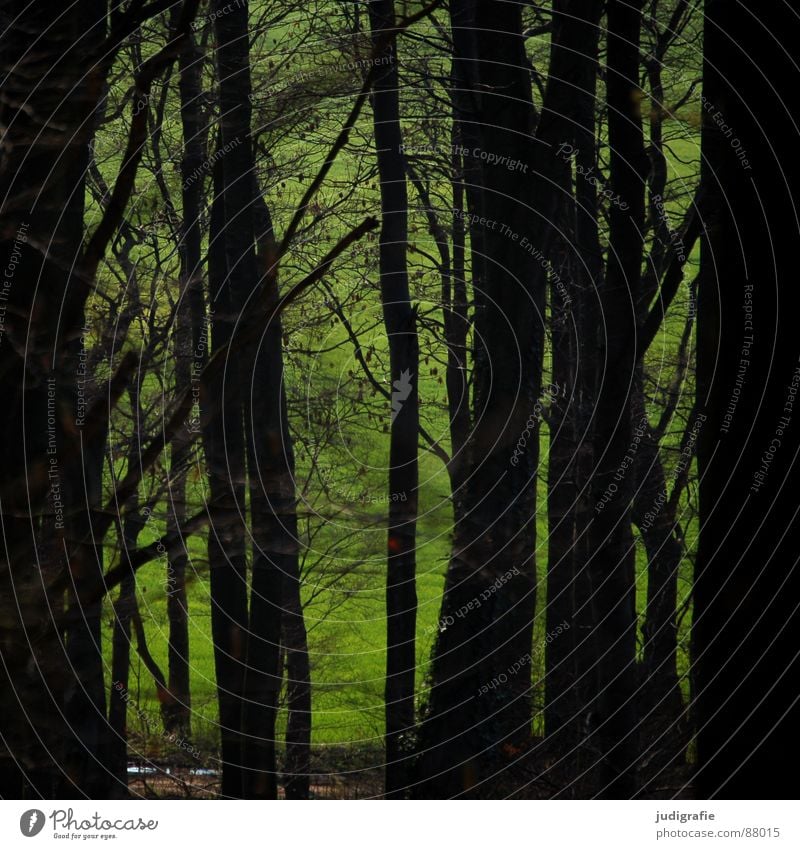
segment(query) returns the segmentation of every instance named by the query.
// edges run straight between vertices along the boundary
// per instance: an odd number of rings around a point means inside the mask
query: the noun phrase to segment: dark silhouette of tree
[[[596,346],[598,294],[604,277],[599,228],[600,209],[596,184],[576,174],[573,182],[571,162],[573,150],[576,166],[588,174],[597,164],[596,101],[602,3],[563,2],[555,4],[548,78],[542,115],[536,135],[549,146],[549,173],[557,188],[558,215],[552,217],[558,229],[552,236],[550,318],[553,357],[552,390],[546,405],[550,436],[548,459],[548,514],[549,522],[546,633],[555,633],[560,623],[567,622],[572,627],[545,645],[545,729],[548,736],[563,751],[571,752],[568,769],[576,782],[588,763],[585,741],[589,709],[596,690],[595,671],[592,667],[595,638],[591,606],[591,584],[588,568],[590,552],[588,531],[594,511],[589,490],[594,458],[592,438],[597,375]]]
[[[789,105],[800,73],[791,59],[800,24],[790,6],[651,0],[560,0],[538,5],[479,0],[421,3],[210,2],[198,21],[199,0],[174,4],[80,0],[68,11],[46,0],[7,0],[0,10],[0,524],[0,797],[137,796],[130,761],[152,767],[189,796],[196,780],[174,738],[201,744],[222,769],[214,790],[228,798],[308,799],[315,773],[389,797],[649,797],[682,788],[706,797],[787,796],[776,762],[792,761],[798,714],[797,464],[800,351],[788,306],[798,232],[797,127]],[[382,596],[386,598],[385,675],[337,677],[345,620],[362,640]],[[312,749],[312,693],[361,712],[372,741]],[[192,714],[209,700],[189,687],[196,615],[213,642],[216,716]],[[439,579],[443,594],[436,624],[429,605]]]
[[[420,794],[440,798],[467,792],[487,775],[502,746],[529,738],[531,717],[529,670],[508,677],[508,670],[530,652],[535,601],[534,526],[538,428],[526,425],[539,393],[543,339],[544,280],[530,251],[514,243],[532,232],[530,213],[533,112],[519,6],[489,2],[477,4],[474,12],[477,85],[469,94],[475,98],[481,149],[521,164],[516,172],[482,160],[478,206],[486,223],[483,236],[485,278],[472,280],[476,312],[473,381],[474,424],[466,451],[465,486],[453,496],[460,502],[441,615],[442,625],[433,654],[431,691],[420,735]],[[526,450],[515,465],[510,460],[523,433],[529,434]],[[506,682],[489,694],[480,691],[502,674]],[[463,17],[452,17],[453,27],[463,26]]]
[[[703,186],[706,193],[698,308],[698,361],[697,406],[708,417],[699,435],[700,539],[695,572],[693,631],[693,698],[698,758],[696,783],[703,797],[746,798],[785,798],[792,792],[774,765],[795,762],[798,744],[798,596],[797,447],[800,436],[800,415],[794,402],[800,344],[790,303],[796,271],[798,168],[796,119],[789,104],[798,84],[798,69],[791,57],[799,34],[800,20],[789,4],[776,3],[754,9],[712,0],[706,4],[702,114]]]
[[[626,459],[636,448],[630,389],[633,374],[637,328],[635,305],[639,290],[643,251],[644,191],[648,169],[641,118],[639,78],[639,50],[642,2],[626,3],[611,1],[607,10],[607,85],[611,191],[623,201],[612,206],[609,216],[609,260],[599,298],[604,324],[597,334],[601,355],[597,366],[601,369],[595,401],[595,465],[591,488],[592,501],[604,509],[597,510],[589,528],[590,551],[588,569],[591,586],[596,656],[594,660],[596,696],[589,714],[591,742],[598,752],[598,792],[611,797],[629,797],[635,789],[638,720],[634,700],[636,673],[636,615],[634,553],[630,514],[633,480]]]
[[[409,743],[415,720],[414,702],[416,663],[416,522],[418,498],[418,441],[419,427],[418,394],[419,353],[415,311],[411,304],[406,259],[408,236],[407,212],[408,198],[400,122],[396,39],[390,36],[395,25],[394,0],[374,0],[368,5],[375,58],[380,67],[375,79],[372,96],[375,141],[380,181],[382,222],[379,247],[382,307],[388,341],[392,390],[388,492],[387,581],[387,659],[385,696],[386,710],[386,794],[399,797],[407,786],[412,747]]]

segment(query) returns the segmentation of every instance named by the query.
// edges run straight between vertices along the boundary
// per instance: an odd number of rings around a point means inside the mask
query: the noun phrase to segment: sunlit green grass
[[[316,498],[313,506],[325,515],[336,513],[335,526],[360,529],[359,535],[346,550],[330,558],[312,553],[303,592],[313,680],[313,744],[321,747],[342,744],[379,745],[382,734],[385,661],[385,536],[388,434],[377,425],[343,433],[353,441],[351,460],[343,464],[343,444],[322,452],[316,461],[335,470],[336,480],[342,488],[329,504]],[[418,528],[417,589],[419,604],[417,627],[418,688],[422,690],[436,630],[451,537],[451,514],[447,478],[439,458],[420,450],[420,519]],[[205,536],[199,533],[187,541],[190,558],[188,589],[189,604],[191,685],[194,741],[210,756],[218,744],[216,697]],[[167,670],[166,564],[161,558],[143,567],[137,575],[137,592],[150,650],[163,671]],[[323,375],[340,376],[359,369],[343,329],[334,322],[324,346],[342,345],[308,363],[287,362],[287,381],[298,397],[313,393],[324,384]],[[315,137],[315,147],[302,167],[288,167],[266,190],[279,234],[327,150]],[[648,369],[665,381],[671,380],[671,363],[690,300],[685,282],[647,358]],[[547,524],[544,474],[548,444],[543,427],[537,523],[537,566],[539,577],[534,643],[540,645],[545,635]],[[425,367],[419,377],[425,424],[437,437],[448,430],[441,379]],[[336,202],[338,190],[352,179],[361,158],[374,155],[368,147],[343,151],[317,201],[323,206]],[[693,185],[697,171],[697,137],[689,126],[684,139],[670,143],[670,177]],[[347,230],[341,222],[316,234],[311,250],[282,269],[281,286],[289,286]],[[153,680],[133,651],[130,694],[147,714],[157,718],[158,710]],[[350,227],[380,208],[375,183],[360,185],[346,212]],[[145,177],[138,182],[131,217],[144,220],[162,205],[155,182]],[[424,274],[414,280],[414,300],[429,308],[437,285],[436,268],[414,253],[414,261]],[[165,229],[157,238],[166,257],[159,270],[164,286],[174,285],[177,261]],[[332,139],[348,98],[319,109],[325,131]],[[637,604],[641,618],[646,604],[646,560],[641,544],[637,549]],[[412,239],[432,255],[436,252],[422,215],[414,217]],[[113,140],[97,153],[110,180],[120,164]],[[358,563],[347,574],[317,595],[316,580],[349,563]],[[304,149],[300,133],[277,150],[279,166]],[[319,332],[305,335],[302,326],[293,332],[297,347],[320,347]],[[368,340],[376,349],[375,363],[386,363],[386,346],[381,327]],[[686,672],[689,615],[684,616],[679,636],[684,649],[679,656],[680,672]],[[363,309],[379,323],[381,305],[374,289],[366,294]],[[363,280],[345,277],[334,282],[342,297],[364,285]],[[110,670],[111,605],[106,603],[104,652]],[[143,531],[139,543],[151,542],[165,530],[155,519]],[[372,134],[368,106],[353,135],[363,140]],[[164,135],[179,141],[180,129],[174,104]],[[691,566],[687,561],[682,565],[679,587],[682,602],[688,591]],[[376,398],[371,403],[378,419],[388,422],[389,402]],[[537,652],[531,668],[532,681],[540,682],[543,675],[543,653]],[[315,290],[307,298],[308,309],[324,309],[325,294]],[[684,202],[667,204],[674,227],[679,224]],[[298,451],[298,480],[309,474],[309,459]],[[191,478],[193,501],[200,503],[202,494],[199,474]],[[336,532],[324,529],[313,545],[321,550]],[[282,28],[275,36],[285,50],[292,40]],[[677,424],[667,438],[672,448],[681,441]],[[697,271],[697,250],[685,275],[689,281]],[[176,174],[171,170],[165,177],[177,197]],[[692,521],[684,529],[691,546],[696,532]],[[351,485],[371,498],[351,500]],[[388,375],[376,364],[376,376],[388,386]],[[362,478],[358,472],[364,463],[374,469]],[[131,728],[136,729],[138,719],[129,711]],[[684,389],[687,399],[694,390],[690,381]],[[541,685],[537,683],[536,700],[541,703]],[[304,427],[299,417],[292,426]],[[297,317],[289,313],[288,325]]]

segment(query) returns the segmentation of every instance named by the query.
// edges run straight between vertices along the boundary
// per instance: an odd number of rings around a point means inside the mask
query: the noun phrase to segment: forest
[[[796,792],[779,768],[800,761],[800,342],[790,297],[797,284],[800,131],[790,105],[799,85],[800,14],[785,0],[397,0],[0,0],[0,799],[786,799]]]

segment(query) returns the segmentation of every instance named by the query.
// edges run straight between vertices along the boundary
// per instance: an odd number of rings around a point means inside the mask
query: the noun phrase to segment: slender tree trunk
[[[453,231],[454,240],[453,261],[450,254],[449,234],[441,223],[433,206],[429,192],[410,164],[405,162],[406,170],[425,208],[429,229],[435,240],[439,257],[439,273],[441,281],[441,297],[445,344],[447,348],[446,382],[451,450],[448,464],[451,492],[456,493],[461,489],[463,468],[462,460],[469,432],[470,418],[467,372],[467,341],[468,327],[464,256],[465,231],[462,222],[455,217]],[[463,210],[463,186],[460,176],[454,176],[452,185],[454,210]],[[460,157],[454,156],[454,169],[460,168]]]
[[[594,637],[588,576],[589,479],[592,467],[591,435],[596,361],[596,291],[602,275],[597,193],[594,183],[577,175],[572,187],[572,158],[586,174],[596,168],[597,143],[595,121],[600,19],[604,4],[560,0],[554,7],[550,68],[537,137],[549,148],[548,173],[563,195],[557,201],[562,234],[551,237],[561,250],[551,278],[551,331],[553,343],[553,385],[549,407],[548,508],[549,528],[546,634],[559,634],[545,645],[545,731],[562,750],[578,753],[568,760],[574,781],[581,773],[584,756],[581,745],[588,705],[596,688],[591,662]],[[565,631],[557,631],[564,621],[571,626]]]
[[[165,584],[167,598],[169,703],[166,707],[165,718],[168,731],[175,732],[188,739],[190,732],[191,703],[189,675],[189,630],[186,573],[188,555],[184,544],[179,548],[170,550],[167,556],[167,572]],[[167,534],[177,534],[187,518],[186,492],[187,474],[191,453],[190,435],[187,429],[180,429],[170,443],[170,473],[167,510]],[[176,331],[174,337],[175,383],[176,396],[191,389],[192,325],[188,299],[184,295],[178,310]]]
[[[283,375],[281,321],[273,320],[255,345],[249,343],[242,352],[239,379],[249,473],[248,478],[253,549],[251,591],[242,718],[244,772],[241,791],[245,798],[277,798],[276,723],[282,671],[280,667],[282,621],[286,621],[290,668],[297,677],[290,682],[289,750],[286,755],[292,775],[287,793],[299,798],[307,795],[310,736],[310,675],[300,595],[293,453],[289,433]],[[232,8],[222,0],[215,5],[220,95],[224,186],[225,246],[231,295],[241,322],[239,333],[251,327],[278,298],[276,245],[268,209],[259,197],[250,132],[251,121],[248,10],[246,2]]]
[[[128,737],[127,732],[127,711],[129,684],[131,635],[132,619],[137,608],[135,575],[132,569],[121,583],[118,597],[114,607],[114,622],[112,636],[111,678],[109,692],[108,722],[111,738],[110,767],[121,788],[112,788],[114,795],[127,795]],[[135,549],[139,535],[146,522],[146,516],[138,510],[138,495],[128,503],[120,541],[120,558],[122,562],[128,561],[130,553]],[[141,444],[141,411],[138,386],[133,386],[129,391],[131,414],[134,424],[131,447],[128,458],[128,463],[137,461]]]
[[[279,316],[264,327],[257,351],[252,354],[252,379],[245,389],[248,400],[248,454],[250,466],[250,491],[255,565],[261,569],[261,585],[254,583],[251,605],[251,632],[261,634],[257,659],[265,673],[254,680],[263,688],[265,726],[261,733],[270,735],[271,751],[266,753],[271,773],[266,784],[253,784],[253,795],[277,794],[277,781],[275,748],[277,711],[282,677],[281,660],[285,650],[287,681],[287,719],[285,743],[284,784],[286,799],[303,799],[309,796],[311,727],[311,673],[301,591],[293,445],[289,427],[282,352],[282,324]],[[278,299],[277,270],[277,246],[269,208],[258,196],[253,171],[254,229],[260,278],[253,300],[255,316],[264,314]]]
[[[273,623],[281,610],[276,638],[285,650],[287,681],[287,715],[285,738],[284,787],[286,799],[304,799],[309,797],[312,717],[310,660],[303,606],[300,572],[294,452],[289,426],[282,351],[283,330],[280,315],[265,328],[254,366],[249,396],[251,400],[253,466],[258,472],[251,480],[253,523],[259,552],[274,569],[275,580],[280,581],[269,616]],[[255,232],[264,306],[273,305],[279,296],[277,281],[277,246],[269,208],[259,197],[255,204]],[[273,679],[271,696],[276,712],[281,682],[280,649],[278,645],[275,661],[278,667]]]
[[[648,419],[639,375],[633,398],[634,420],[645,424],[635,464],[636,474],[632,518],[641,535],[648,562],[647,600],[643,628],[643,663],[641,667],[641,695],[639,699],[643,727],[648,729],[648,737],[655,742],[659,757],[665,763],[670,763],[686,749],[686,742],[676,724],[683,711],[683,702],[677,674],[677,605],[678,573],[684,553],[675,506],[669,495],[657,437]]]
[[[114,605],[114,625],[112,635],[111,679],[109,697],[109,726],[111,737],[109,763],[112,775],[118,786],[112,788],[112,796],[123,798],[127,796],[128,737],[127,732],[127,701],[124,696],[129,686],[131,628],[131,618],[135,602],[135,579],[132,573],[121,582],[118,598]],[[127,535],[124,535],[125,542],[127,546]]]
[[[312,713],[311,694],[311,675],[307,633],[301,600],[299,572],[294,573],[290,570],[287,574],[284,592],[284,615],[282,639],[286,652],[287,692],[288,715],[285,742],[286,746],[284,776],[284,791],[287,799],[305,799],[309,798],[311,763],[310,754]],[[292,560],[297,564],[297,557],[295,553]]]
[[[268,466],[271,450],[267,440],[276,435],[270,426],[279,412],[269,385],[281,376],[270,372],[265,339],[256,351],[248,344],[242,354],[239,378],[249,472],[248,480],[253,554],[242,724],[243,738],[243,797],[248,798],[277,798],[277,774],[275,752],[277,704],[280,685],[280,634],[283,576],[280,562],[272,555],[276,546],[275,527],[267,494],[273,487],[265,478],[274,474]],[[247,2],[232,9],[224,0],[217,0],[215,24],[220,90],[222,157],[224,184],[225,239],[230,288],[240,321],[237,333],[249,324],[247,313],[254,313],[258,305],[259,274],[256,261],[254,211],[256,195],[251,129],[249,36]]]
[[[630,389],[634,374],[634,339],[637,331],[636,310],[642,263],[644,212],[644,183],[647,173],[640,108],[641,94],[638,84],[641,0],[633,3],[611,0],[608,7],[608,91],[611,189],[622,201],[612,205],[610,216],[610,241],[607,274],[601,293],[601,306],[604,323],[594,437],[596,468],[591,491],[596,513],[590,531],[592,553],[589,560],[596,639],[597,696],[592,706],[589,743],[597,752],[594,780],[597,794],[608,797],[629,797],[635,792],[638,720],[634,699],[636,672],[636,644],[635,551],[631,528],[630,505],[634,480],[632,465],[642,435],[632,419]]]
[[[181,115],[184,143],[184,154],[181,161],[182,197],[182,224],[179,251],[181,263],[181,300],[177,313],[174,343],[176,397],[192,388],[194,377],[206,362],[205,313],[202,290],[200,212],[202,192],[203,126],[200,110],[202,54],[191,35],[179,56]],[[165,714],[167,730],[189,740],[191,733],[191,711],[188,604],[186,582],[188,556],[185,547],[169,551],[166,583],[169,630],[168,645],[168,686],[170,701]],[[167,532],[175,534],[187,518],[186,491],[188,468],[192,458],[191,433],[198,426],[194,419],[188,427],[177,432],[170,445],[171,462]]]
[[[637,364],[633,398],[634,419],[645,424],[635,463],[636,478],[632,518],[641,536],[648,560],[647,600],[643,628],[644,643],[641,670],[641,711],[644,735],[655,742],[658,764],[670,764],[685,753],[686,741],[682,726],[677,725],[684,710],[677,669],[678,643],[677,618],[678,574],[685,547],[680,539],[677,513],[668,496],[658,434],[648,421],[644,392],[644,369],[641,362]],[[650,96],[648,153],[651,165],[648,181],[648,212],[654,243],[644,270],[637,305],[641,322],[657,293],[672,254],[671,230],[664,208],[668,174],[668,164],[664,144],[665,91],[663,81],[663,65],[667,41],[671,33],[669,27],[658,41],[653,55],[645,60]],[[670,24],[671,28],[680,6],[686,4],[678,3]]]
[[[401,797],[407,787],[411,751],[410,737],[415,727],[414,699],[416,662],[415,641],[417,603],[416,592],[416,525],[418,498],[418,443],[419,433],[418,384],[419,354],[415,314],[410,298],[406,258],[408,235],[407,211],[408,201],[400,119],[396,42],[392,39],[381,51],[382,70],[377,76],[373,90],[374,131],[381,191],[380,276],[384,323],[388,339],[392,393],[388,487],[387,589],[387,657],[385,695],[386,747],[385,793],[390,797]],[[371,0],[369,8],[373,44],[378,44],[395,22],[394,0]]]
[[[450,5],[450,19],[453,42],[453,54],[451,70],[451,98],[453,106],[453,131],[456,145],[466,153],[459,156],[462,171],[461,175],[466,199],[466,209],[473,217],[466,228],[470,237],[470,262],[475,303],[481,303],[484,296],[485,265],[486,259],[483,228],[472,223],[480,219],[483,202],[481,160],[472,154],[476,150],[480,151],[481,133],[479,110],[480,96],[478,82],[479,69],[476,24],[477,0],[453,0]]]
[[[240,798],[242,794],[241,724],[244,668],[246,663],[247,609],[245,515],[245,449],[240,388],[237,359],[230,358],[223,373],[216,373],[210,381],[203,379],[201,387],[203,434],[210,489],[208,550],[210,574],[212,636],[214,645],[222,755],[222,792],[225,797]],[[214,198],[210,215],[208,264],[212,339],[212,351],[222,347],[230,340],[239,313],[234,307],[227,275],[221,165],[218,157],[214,171]]]
[[[168,555],[166,583],[168,624],[168,687],[171,697],[166,719],[169,731],[174,731],[187,740],[191,733],[191,714],[189,620],[186,574],[189,559],[185,544],[180,549],[171,549]],[[188,468],[192,458],[191,445],[185,432],[179,432],[170,444],[171,470],[167,524],[167,534],[177,534],[188,517],[186,494]],[[192,325],[187,303],[179,309],[176,345],[182,349],[176,356],[176,391],[190,390],[192,361],[191,343]]]
[[[84,793],[91,798],[105,798],[109,792],[107,774],[110,739],[107,723],[104,672],[102,653],[101,601],[87,603],[80,601],[85,588],[94,585],[104,568],[103,541],[96,538],[92,530],[93,513],[101,506],[107,430],[104,426],[75,456],[77,463],[65,464],[61,486],[69,504],[74,505],[72,518],[65,520],[66,540],[72,541],[69,563],[74,588],[68,608],[77,615],[75,623],[67,627],[65,643],[67,658],[74,677],[67,686],[65,697],[65,716],[79,743],[65,763],[66,771],[82,776],[78,783]],[[73,384],[74,396],[68,410],[78,410],[77,389]],[[73,358],[63,358],[74,369],[78,363],[77,351],[73,351]],[[61,422],[65,429],[69,428],[65,415]],[[62,386],[69,379],[64,377]],[[66,438],[61,444],[67,446]]]
[[[480,139],[477,42],[475,28],[476,0],[453,0],[450,5],[450,21],[453,40],[450,85],[452,107],[453,177],[453,303],[450,309],[445,308],[445,332],[448,345],[447,385],[452,445],[450,471],[454,526],[463,518],[466,481],[470,466],[467,447],[471,418],[467,358],[471,352],[468,348],[468,297],[466,265],[469,258],[472,305],[479,311],[485,295],[484,289],[486,256],[484,230],[477,223],[483,214],[483,191],[480,159],[470,154],[481,147]],[[469,250],[465,245],[469,235]]]
[[[450,479],[453,496],[454,522],[459,521],[457,509],[464,480],[463,476],[465,455],[471,423],[468,381],[469,368],[468,357],[468,341],[469,327],[466,270],[466,232],[463,217],[465,211],[464,157],[454,152],[452,184],[454,219],[452,225],[452,256],[451,273],[443,282],[443,305],[445,338],[447,346],[447,365],[446,382],[451,441]],[[455,117],[451,136],[454,150],[461,142]]]

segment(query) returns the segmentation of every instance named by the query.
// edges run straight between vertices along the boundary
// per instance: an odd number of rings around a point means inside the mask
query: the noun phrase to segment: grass
[[[307,562],[308,580],[304,587],[313,683],[313,744],[318,747],[380,744],[383,726],[385,534],[385,467],[388,455],[388,435],[383,431],[389,403],[369,396],[369,384],[359,376],[345,332],[336,322],[323,328],[318,316],[326,314],[325,294],[317,290],[285,321],[291,334],[286,370],[290,395],[296,400],[292,424],[295,429],[307,427],[301,404],[318,402],[322,392],[334,385],[334,404],[342,404],[343,431],[316,456],[298,450],[298,480],[313,477],[313,466],[332,469],[334,498],[329,502],[315,486],[310,489],[321,515],[309,518],[309,529],[322,525]],[[417,683],[422,688],[435,635],[450,543],[451,513],[447,480],[439,460],[421,451],[418,570]],[[217,747],[217,712],[205,539],[199,534],[188,541],[193,739],[209,759]],[[285,177],[268,179],[267,195],[280,232],[326,147],[319,138],[333,133],[343,110],[340,105],[308,116],[314,147],[305,145],[306,129],[280,147]],[[167,670],[167,627],[164,560],[156,560],[139,570],[137,592],[150,650],[162,669]],[[373,284],[346,268],[331,277],[337,294],[344,300],[364,289],[359,316],[379,325],[362,344],[374,350],[375,375],[387,385],[385,342],[375,281],[374,248],[366,276]],[[683,287],[647,360],[650,372],[668,379],[676,341],[688,305],[688,291]],[[534,645],[540,645],[545,637],[544,614],[547,527],[545,484],[540,479],[537,523],[539,583]],[[419,376],[425,423],[437,434],[447,429],[442,380],[430,366]],[[335,206],[340,188],[349,185],[371,150],[344,150],[319,198],[322,207]],[[670,143],[670,178],[692,184],[697,172],[696,132],[689,126],[684,138]],[[154,683],[139,659],[133,656],[130,695],[147,716],[159,714]],[[314,232],[296,262],[288,263],[281,284],[286,286],[335,241],[335,231]],[[425,310],[433,307],[430,293],[438,284],[434,265],[415,252],[415,298]],[[379,207],[375,183],[361,183],[340,217],[352,223]],[[140,181],[133,216],[147,219],[160,205],[155,184]],[[637,548],[637,608],[642,614],[647,600],[646,560],[641,544]],[[370,428],[350,420],[361,383],[375,424]],[[113,138],[105,149],[97,146],[104,170],[113,175],[119,163]],[[414,222],[414,244],[436,254],[421,215]],[[155,263],[170,241],[165,231],[152,249],[140,251],[142,262]],[[531,671],[537,701],[541,703],[542,652],[535,653]],[[176,255],[171,252],[158,266],[164,288],[175,271]],[[111,605],[106,602],[104,652],[110,676]],[[163,524],[154,518],[143,531],[140,542],[150,542],[163,532]],[[353,135],[370,139],[370,114],[364,113]],[[174,145],[180,134],[174,108],[165,135]],[[684,597],[690,584],[690,563],[683,565],[679,586]],[[684,201],[667,204],[673,222],[679,221]],[[359,534],[347,544],[336,542],[347,528]],[[691,616],[684,617],[679,640],[686,643]],[[309,437],[329,438],[315,420]],[[547,457],[546,428],[542,429],[541,457]],[[318,322],[310,331],[303,328],[309,314]],[[680,653],[681,672],[688,668],[687,654]],[[668,439],[673,448],[681,436],[677,430]],[[688,523],[687,540],[695,537],[694,523]],[[194,501],[202,500],[198,476]],[[138,724],[135,713],[129,712],[132,729]],[[697,251],[689,262],[693,270],[697,267]],[[272,131],[267,125],[263,132],[268,142]],[[167,180],[176,191],[174,173]],[[307,350],[327,350],[310,357]],[[360,499],[360,491],[376,501]]]

